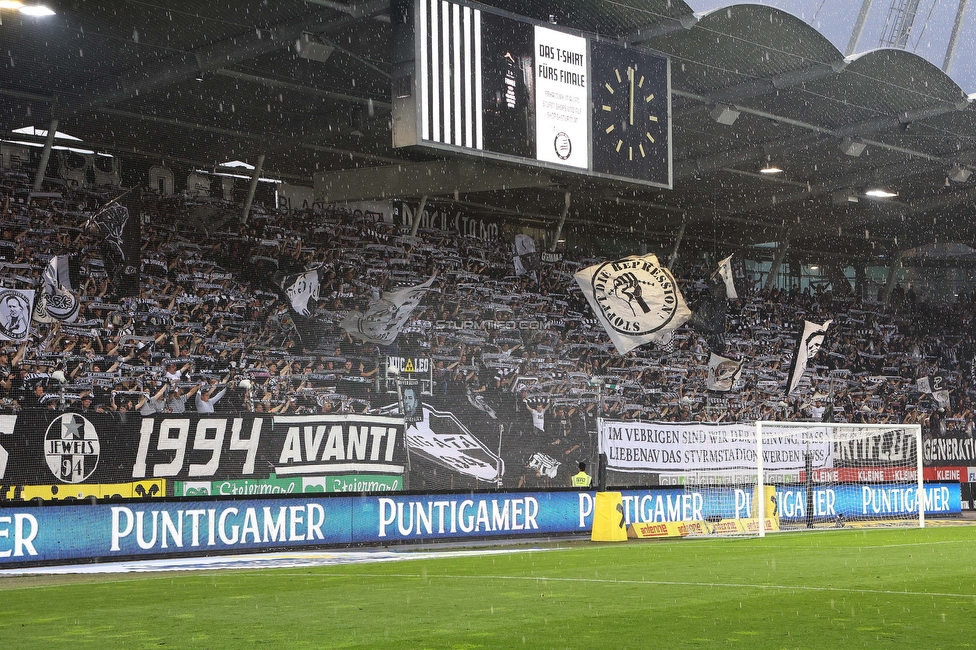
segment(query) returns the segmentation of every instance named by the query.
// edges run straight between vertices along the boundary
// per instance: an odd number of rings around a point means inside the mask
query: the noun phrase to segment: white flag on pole
[[[724,357],[712,352],[709,357],[707,380],[706,385],[708,390],[719,391],[731,391],[735,382],[740,376],[744,362]]]
[[[727,299],[732,300],[738,299],[738,295],[736,291],[732,266],[731,262],[733,255],[732,255],[720,261],[719,264],[718,272],[725,284],[726,288],[726,293]]]
[[[341,327],[352,336],[368,342],[384,345],[389,345],[395,340],[411,314],[418,305],[433,282],[434,276],[424,283],[384,294],[379,300],[373,303],[364,314],[353,310],[341,321]]]
[[[809,321],[804,321],[803,331],[797,344],[793,362],[789,375],[787,395],[791,395],[799,382],[808,364],[820,349],[832,320],[829,320],[819,325]]]
[[[318,300],[319,296],[319,278],[317,269],[312,269],[292,277],[296,278],[291,285],[285,288],[285,291],[288,296],[294,311],[303,316],[309,316],[308,302],[310,299],[314,300]]]
[[[661,266],[654,254],[648,254],[597,264],[578,272],[574,277],[590,305],[620,354],[624,354],[632,349],[648,342],[663,343],[670,340],[672,332],[688,320],[691,314],[673,276],[668,269]]]

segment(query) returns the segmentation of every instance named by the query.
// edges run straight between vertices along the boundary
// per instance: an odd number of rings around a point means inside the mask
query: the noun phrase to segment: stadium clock
[[[668,59],[650,53],[594,41],[591,45],[592,146],[592,171],[650,181],[669,185],[669,116]]]

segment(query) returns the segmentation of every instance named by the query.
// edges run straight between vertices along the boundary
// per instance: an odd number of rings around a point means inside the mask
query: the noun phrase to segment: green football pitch
[[[976,648],[976,526],[934,527],[923,529],[846,530],[772,534],[763,539],[698,539],[610,544],[571,542],[526,548],[515,553],[294,569],[132,574],[0,577],[0,648],[355,648],[749,648],[913,648]]]

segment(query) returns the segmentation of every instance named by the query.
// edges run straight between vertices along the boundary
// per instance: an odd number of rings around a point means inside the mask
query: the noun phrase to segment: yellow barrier
[[[775,486],[769,485],[764,485],[764,493],[763,514],[765,519],[772,519],[776,521],[776,530],[779,530],[779,512],[778,503]],[[758,484],[753,493],[753,499],[750,517],[754,518],[758,517]],[[767,530],[771,529],[767,525]]]
[[[628,537],[625,525],[625,517],[621,492],[596,492],[593,521],[591,536],[591,541],[626,541]]]
[[[4,496],[7,501],[15,498],[26,501],[37,498],[47,501],[68,500],[77,500],[95,497],[100,499],[116,497],[137,499],[142,498],[161,498],[166,496],[165,479],[155,479],[128,483],[108,484],[80,484],[42,485],[10,487]]]

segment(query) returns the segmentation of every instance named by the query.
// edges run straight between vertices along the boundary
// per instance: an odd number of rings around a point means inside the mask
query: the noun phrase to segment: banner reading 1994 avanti
[[[148,498],[225,495],[231,496],[329,492],[386,492],[403,490],[406,470],[406,443],[403,418],[360,414],[336,415],[264,416],[249,413],[241,416],[187,414],[151,417],[118,417],[114,414],[44,411],[0,416],[0,501],[53,500],[96,498]]]

